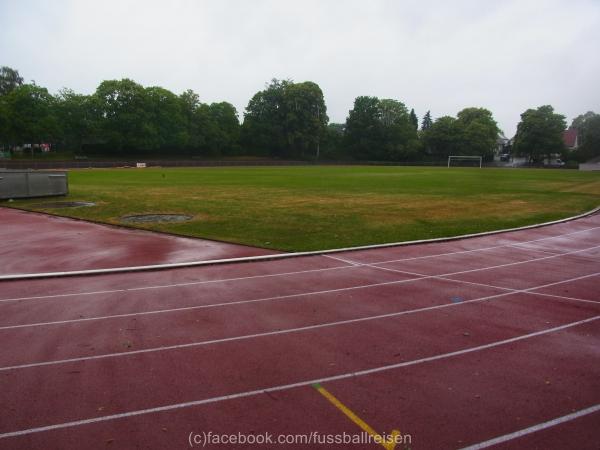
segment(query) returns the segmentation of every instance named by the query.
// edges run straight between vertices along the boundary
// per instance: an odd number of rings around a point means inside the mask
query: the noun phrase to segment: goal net
[[[482,156],[448,156],[448,167],[455,166],[480,167],[481,169],[482,165]]]

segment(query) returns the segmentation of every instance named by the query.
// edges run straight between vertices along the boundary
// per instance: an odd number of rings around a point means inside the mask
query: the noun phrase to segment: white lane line
[[[575,254],[582,253],[592,250],[600,248],[600,245],[590,247],[586,248],[542,257],[508,263],[501,264],[493,266],[471,269],[460,271],[445,273],[437,275],[442,277],[447,276],[453,276],[481,271],[501,268],[541,261],[567,256]],[[369,264],[365,264],[371,267],[380,267],[376,265],[382,263],[371,263]]]
[[[274,277],[285,276],[345,269],[356,267],[356,265],[347,265],[343,266],[339,266],[324,268],[269,274],[221,279],[196,281],[161,285],[156,285],[118,289],[82,292],[78,292],[38,296],[22,297],[14,298],[0,299],[0,303],[5,302],[17,302],[27,300],[49,299],[67,297],[75,297],[89,295],[95,295],[113,293],[117,293],[146,290],[161,289],[179,287],[200,285],[204,284],[219,283],[267,278]]]
[[[529,294],[544,296],[579,302],[596,304],[600,303],[599,301],[590,300],[547,293],[535,292],[540,289],[581,280],[600,276],[600,272],[597,272],[568,279],[522,289],[516,289],[498,286],[492,284],[476,282],[450,278],[446,276],[438,276],[439,279],[442,280],[468,284],[491,288],[493,288],[510,291],[517,293],[531,293]],[[398,273],[404,273],[417,276],[417,273],[409,272],[405,272],[397,270]]]
[[[596,304],[600,303],[599,301],[590,300],[566,296],[555,294],[536,292],[536,290],[551,286],[570,282],[593,277],[598,277],[600,273],[594,273],[565,280],[534,287],[522,289],[518,289],[496,286],[491,284],[468,281],[443,277],[437,277],[442,280],[453,282],[461,284],[467,284],[503,290],[507,291],[511,291],[514,293],[528,293],[532,295],[536,295],[556,298],[566,300],[579,302]]]
[[[576,281],[593,277],[596,277],[600,275],[600,272],[596,272],[567,279],[552,282],[541,285],[535,286],[528,288],[520,289],[516,289],[498,286],[490,284],[462,280],[443,277],[441,279],[445,280],[478,285],[493,288],[501,289],[512,290],[520,292],[529,292],[540,289],[553,286]],[[582,300],[580,299],[574,299],[577,300]]]
[[[305,296],[325,294],[355,290],[390,285],[412,282],[422,278],[414,278],[410,279],[398,280],[339,288],[309,292],[304,292],[292,294],[260,298],[256,299],[242,300],[201,305],[145,311],[93,317],[62,320],[60,321],[43,322],[4,326],[0,327],[0,330],[4,330],[40,326],[65,324],[90,321],[148,315],[168,313],[227,306],[256,303],[272,301],[292,299]]]
[[[486,448],[512,440],[536,432],[582,417],[595,413],[600,411],[600,404],[597,404],[588,408],[532,426],[518,431],[501,436],[460,449],[463,450],[478,450]]]
[[[82,361],[134,355],[137,354],[149,353],[215,344],[234,341],[238,341],[269,336],[287,334],[356,323],[382,319],[396,317],[445,308],[458,306],[464,304],[485,301],[514,294],[511,292],[505,292],[499,294],[468,300],[458,303],[449,303],[415,309],[358,318],[343,320],[274,331],[258,333],[204,341],[145,349],[114,353],[41,362],[10,366],[0,367],[0,371],[4,371],[61,364]]]
[[[550,297],[566,300],[579,302],[595,304],[600,304],[600,301],[590,300],[571,297],[558,295],[556,294],[552,294],[536,292],[530,292],[530,294],[535,295]]]
[[[323,255],[323,257],[329,258],[337,261],[344,262],[353,266],[362,266],[365,264],[361,263],[355,262],[338,257],[333,256],[329,255]]]
[[[205,284],[266,278],[327,271],[345,269],[367,265],[359,262],[350,262],[350,260],[344,260],[326,255],[321,255],[344,261],[351,266],[339,266],[328,268],[312,269],[300,271],[242,277],[238,277],[223,279],[195,281],[190,282],[148,286],[119,289],[95,291],[67,293],[50,295],[35,296],[0,299],[0,303],[5,302],[14,302],[28,300],[53,299],[59,298],[107,294],[141,290],[164,289]],[[515,243],[501,245],[461,251],[450,252],[438,254],[382,261],[368,263],[371,264],[383,264],[393,262],[413,261],[414,260],[424,259],[490,250],[500,248],[513,246],[517,244]],[[563,237],[595,230],[600,228],[600,226],[554,236],[550,236],[533,240],[522,242],[518,244],[526,244],[545,240],[563,238]],[[538,250],[531,249],[533,252]]]
[[[576,234],[592,231],[600,228],[599,226],[573,232],[526,241],[520,242],[515,242],[504,244],[468,250],[456,251],[437,254],[405,258],[372,262],[367,264],[382,264],[394,262],[400,262],[417,260],[462,254],[466,254],[475,252],[491,250],[516,246],[529,244],[552,239],[557,239]],[[530,248],[526,248],[523,250],[529,250],[542,252],[546,250],[539,250]],[[360,262],[354,261],[360,264]]]
[[[358,377],[391,370],[445,359],[488,349],[568,329],[597,320],[600,316],[594,316],[586,319],[539,331],[483,345],[409,361],[357,371],[281,385],[215,397],[173,404],[103,416],[25,429],[0,434],[0,439],[21,436],[36,433],[80,426],[84,425],[149,414],[168,411],[230,400],[249,397],[301,387],[305,387],[317,383],[324,383]]]
[[[499,298],[511,295],[522,293],[537,295],[526,290],[517,290],[505,288],[503,293],[486,296],[464,301],[459,303],[450,303],[378,315],[319,324],[274,331],[218,339],[166,346],[130,351],[72,358],[9,366],[0,367],[0,371],[4,371],[61,364],[82,361],[134,355],[136,354],[149,353],[215,344],[282,334],[286,334],[361,322],[396,317],[445,308],[459,306],[464,304],[480,302]],[[565,282],[583,278],[582,276]],[[593,275],[595,276],[600,275],[600,272]],[[449,279],[448,281],[458,281]]]
[[[542,248],[529,247],[525,246],[529,244],[513,244],[509,247],[511,247],[515,249],[528,251],[532,251],[549,254],[560,254],[560,252],[555,250],[550,250]]]
[[[600,301],[589,300],[555,294],[536,292],[537,290],[557,285],[599,276],[600,272],[585,275],[532,287],[523,289],[518,289],[495,285],[487,283],[476,282],[451,278],[447,275],[428,275],[420,273],[407,271],[396,269],[381,267],[374,265],[367,265],[370,267],[396,273],[414,276],[421,276],[421,279],[435,279],[452,282],[460,284],[466,284],[509,291],[513,293],[529,293],[533,295],[537,295],[556,298],[566,300],[580,302],[596,304],[600,303]]]
[[[525,260],[491,266],[433,275],[422,274],[420,273],[385,267],[378,265],[384,263],[358,263],[362,266],[365,266],[396,273],[415,276],[420,276],[424,279],[432,278],[437,279],[442,279],[452,281],[462,281],[464,280],[455,280],[447,277],[476,272],[507,267],[517,265],[524,264],[562,257],[584,252],[598,248],[600,248],[600,245],[558,254]],[[512,289],[504,287],[489,285],[481,283],[465,281],[467,283],[502,289]],[[563,283],[565,281],[558,281],[560,282],[552,283],[537,288],[550,286],[551,285]],[[578,279],[590,276],[589,274],[576,279]],[[356,262],[351,260],[347,260],[348,263]],[[514,291],[523,291],[518,289],[517,289]]]
[[[357,263],[362,267],[367,267],[384,270],[401,274],[408,274],[419,278],[378,283],[312,292],[308,292],[248,300],[226,302],[214,304],[201,305],[145,311],[93,317],[62,320],[22,324],[8,325],[0,327],[1,330],[41,326],[60,325],[81,322],[138,316],[170,313],[215,307],[220,307],[230,305],[235,305],[301,297],[307,295],[313,295],[322,294],[394,284],[398,284],[428,279],[439,279],[455,275],[499,268],[521,264],[540,261],[583,252],[600,247],[600,245],[594,247],[553,255],[522,261],[515,262],[481,268],[438,275],[432,275],[422,276],[416,273],[382,267],[372,264]]]

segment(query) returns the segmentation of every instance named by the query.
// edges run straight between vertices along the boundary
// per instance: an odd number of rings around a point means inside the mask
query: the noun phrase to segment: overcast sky
[[[272,0],[136,0],[47,0],[0,0],[0,64],[16,68],[27,81],[33,80],[54,93],[65,86],[82,93],[92,93],[102,80],[129,77],[144,85],[160,85],[178,94],[191,87],[204,102],[229,101],[237,107],[241,117],[250,97],[274,77],[319,83],[324,93],[331,121],[344,122],[356,96],[367,95],[397,99],[415,110],[420,119],[428,109],[434,118],[454,114],[466,106],[481,106],[490,109],[507,136],[513,136],[522,111],[548,103],[569,119],[588,110],[600,111],[600,0],[476,0],[430,1],[376,0]]]

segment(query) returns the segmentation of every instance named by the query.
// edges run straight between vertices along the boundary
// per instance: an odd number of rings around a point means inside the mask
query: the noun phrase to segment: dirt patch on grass
[[[55,202],[49,202],[34,204],[30,205],[35,208],[48,209],[70,208],[87,207],[91,207],[97,205],[93,202],[79,201],[57,201]]]
[[[142,214],[138,215],[131,215],[122,217],[120,221],[127,223],[177,223],[190,221],[193,217],[189,215],[177,214]]]
[[[600,191],[600,181],[593,181],[591,182],[585,183],[561,189],[561,192],[578,193],[590,194],[597,195]]]

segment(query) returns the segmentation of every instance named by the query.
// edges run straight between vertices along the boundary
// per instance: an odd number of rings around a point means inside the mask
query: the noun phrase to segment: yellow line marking
[[[387,450],[394,450],[397,443],[397,438],[400,434],[400,431],[396,429],[392,430],[391,434],[387,436],[383,436],[378,433],[352,411],[342,403],[328,391],[319,384],[314,384],[313,387],[324,397],[344,414],[353,422],[363,430],[373,437],[375,441],[381,445]]]

